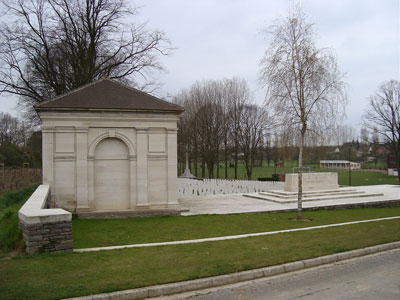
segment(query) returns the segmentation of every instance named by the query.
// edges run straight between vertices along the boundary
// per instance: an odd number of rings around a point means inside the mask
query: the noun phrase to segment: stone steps
[[[354,189],[349,190],[347,189],[345,190],[338,190],[320,191],[308,192],[308,191],[303,193],[303,198],[308,198],[324,196],[335,195],[349,195],[357,193],[366,193],[363,191],[358,191]],[[260,195],[274,197],[282,199],[289,199],[295,197],[297,197],[297,192],[290,192],[272,191],[268,191],[266,192],[259,192]]]
[[[83,212],[78,213],[78,217],[82,219],[103,219],[124,218],[137,218],[141,217],[164,216],[180,216],[182,212],[186,211],[188,210],[165,209],[158,209],[156,210],[148,210],[126,211],[121,210],[109,211]]]
[[[384,195],[381,193],[367,193],[364,191],[358,191],[354,189],[352,190],[347,189],[345,190],[339,190],[319,191],[307,192],[303,193],[303,202],[342,199],[378,197]],[[244,194],[244,196],[261,200],[268,201],[276,203],[284,204],[289,203],[297,203],[297,193],[290,192],[276,191],[269,191],[267,192],[263,192],[252,194]]]

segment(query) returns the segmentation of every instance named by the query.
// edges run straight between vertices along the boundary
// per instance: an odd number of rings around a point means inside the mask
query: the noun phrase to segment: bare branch
[[[8,11],[7,22],[4,18],[0,28],[0,92],[19,95],[22,106],[32,109],[32,104],[38,103],[99,79],[107,77],[135,84],[140,81],[147,85],[154,83],[153,72],[163,70],[158,57],[170,54],[172,49],[169,41],[163,32],[146,30],[146,24],[124,23],[128,16],[132,20],[138,12],[135,7],[130,7],[127,0],[22,0],[14,1],[2,0],[4,8]],[[13,22],[8,21],[11,14]]]

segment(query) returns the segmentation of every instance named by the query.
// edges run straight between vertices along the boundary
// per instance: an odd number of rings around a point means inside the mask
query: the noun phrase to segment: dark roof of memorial
[[[155,112],[171,112],[179,114],[183,111],[182,107],[160,99],[138,90],[109,79],[103,79],[84,86],[48,101],[39,104],[35,106],[36,111],[53,110],[89,110],[132,111]]]

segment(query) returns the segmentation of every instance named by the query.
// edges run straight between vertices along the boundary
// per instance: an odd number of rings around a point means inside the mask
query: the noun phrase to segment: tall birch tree
[[[300,7],[296,6],[287,16],[277,20],[274,25],[266,31],[272,35],[272,40],[260,63],[260,71],[259,80],[267,89],[266,102],[273,107],[274,111],[281,119],[281,124],[296,129],[299,136],[298,179],[298,219],[302,219],[302,196],[303,150],[306,133],[310,130],[322,130],[328,124],[332,124],[335,117],[339,115],[340,109],[344,107],[346,100],[344,89],[343,75],[338,69],[335,55],[332,50],[325,48],[317,48],[316,43],[315,26],[307,21]]]

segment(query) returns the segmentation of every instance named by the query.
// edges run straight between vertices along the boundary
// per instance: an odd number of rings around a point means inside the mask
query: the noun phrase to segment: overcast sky
[[[168,72],[157,77],[164,85],[159,94],[163,96],[172,95],[189,86],[197,80],[208,79],[219,79],[236,76],[247,80],[257,100],[261,105],[264,99],[264,93],[257,85],[258,64],[268,46],[269,38],[259,33],[265,28],[273,24],[274,20],[287,13],[287,9],[293,5],[293,1],[278,0],[135,0],[135,4],[141,7],[139,18],[148,21],[148,28],[159,29],[165,32],[176,49],[172,56],[164,57],[162,61]],[[381,82],[392,79],[400,80],[400,15],[399,0],[304,0],[299,2],[302,6],[308,20],[317,26],[317,46],[333,48],[336,53],[340,70],[346,74],[345,79],[349,101],[347,112],[348,123],[355,125],[361,123],[361,116],[367,105],[368,97],[375,92]],[[0,104],[0,111],[11,111],[16,102],[2,96]]]
[[[142,0],[134,2],[142,7],[141,17],[149,19],[149,27],[158,28],[165,31],[177,49],[173,55],[162,60],[169,72],[159,78],[164,82],[163,93],[173,95],[183,88],[188,87],[197,80],[206,79],[216,79],[235,76],[245,78],[250,85],[259,103],[263,102],[264,94],[257,84],[258,64],[269,44],[269,38],[259,33],[265,28],[269,26],[278,18],[287,13],[288,8],[292,6],[293,1],[253,0],[170,0],[166,1],[156,0]],[[348,122],[355,125],[361,123],[361,115],[367,105],[368,97],[375,92],[381,81],[400,78],[400,32],[399,28],[400,10],[398,0],[333,0],[305,0],[300,2],[309,21],[315,24],[317,31],[317,46],[333,48],[336,53],[340,70],[346,74],[345,79],[349,101],[346,111]]]

